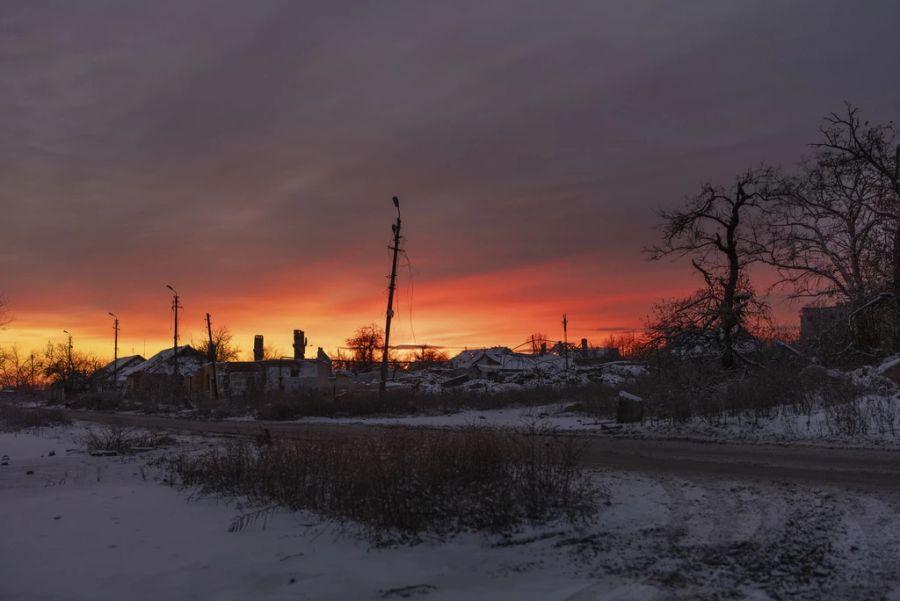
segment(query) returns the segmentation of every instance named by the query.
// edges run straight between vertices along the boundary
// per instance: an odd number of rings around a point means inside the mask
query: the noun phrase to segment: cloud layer
[[[895,37],[900,10],[895,2],[633,2],[625,3],[516,1],[423,3],[176,1],[59,3],[12,0],[0,8],[0,203],[3,207],[2,286],[17,319],[0,343],[38,344],[65,326],[97,346],[107,337],[106,311],[115,310],[123,319],[123,337],[163,345],[169,328],[165,283],[175,284],[184,294],[189,330],[198,332],[205,311],[247,337],[260,330],[286,349],[292,327],[305,327],[312,341],[333,349],[359,324],[382,319],[392,194],[401,196],[414,282],[413,315],[398,320],[398,341],[455,345],[517,342],[533,331],[557,329],[558,314],[569,311],[575,335],[599,340],[602,328],[637,326],[653,300],[694,287],[684,266],[646,265],[639,249],[653,239],[654,210],[675,204],[705,180],[720,181],[762,161],[791,164],[804,153],[823,114],[852,100],[874,121],[895,117],[900,95]]]

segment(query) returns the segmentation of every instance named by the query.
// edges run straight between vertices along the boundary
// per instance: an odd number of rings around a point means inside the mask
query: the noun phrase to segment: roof
[[[168,348],[142,362],[124,369],[120,374],[126,377],[139,373],[173,375],[175,363],[173,359],[175,355],[175,349]],[[185,375],[192,373],[208,362],[206,356],[188,345],[177,347],[178,369],[180,374]]]
[[[516,353],[505,347],[495,347],[484,349],[475,349],[463,351],[451,360],[451,365],[458,369],[467,369],[475,367],[484,372],[498,371],[556,371],[564,369],[564,360],[560,356],[549,354],[535,355]]]
[[[140,355],[132,355],[128,356],[120,357],[116,360],[110,362],[99,370],[97,370],[105,374],[112,374],[117,370],[121,371],[126,367],[138,363],[144,362],[145,358]]]

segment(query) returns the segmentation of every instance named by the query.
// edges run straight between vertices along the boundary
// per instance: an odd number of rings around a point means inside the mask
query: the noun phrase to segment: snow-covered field
[[[0,455],[8,456],[8,465],[0,467],[0,513],[3,525],[0,541],[0,599],[30,600],[333,599],[539,599],[543,600],[740,599],[900,599],[900,498],[851,491],[806,489],[794,485],[705,481],[605,472],[594,476],[609,496],[592,522],[579,525],[555,524],[502,537],[473,534],[411,546],[373,547],[348,526],[340,527],[307,514],[280,512],[235,533],[228,528],[241,509],[234,503],[194,498],[159,481],[163,476],[144,464],[155,453],[126,457],[90,457],[83,452],[82,427],[73,427],[0,435]],[[216,439],[182,438],[182,444],[194,446],[217,444]]]

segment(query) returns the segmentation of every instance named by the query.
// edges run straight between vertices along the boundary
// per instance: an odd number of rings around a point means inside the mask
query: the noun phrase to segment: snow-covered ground
[[[92,457],[85,454],[77,426],[16,434],[0,434],[0,455],[8,456],[8,465],[0,467],[0,515],[4,516],[0,548],[0,599],[31,601],[93,600],[384,599],[648,600],[655,599],[900,599],[900,498],[849,491],[808,489],[791,485],[706,481],[606,472],[594,476],[608,495],[592,522],[579,525],[556,524],[503,537],[472,534],[411,546],[376,548],[357,536],[352,527],[339,527],[307,514],[280,511],[235,533],[228,528],[241,509],[234,503],[194,498],[161,482],[162,475],[144,464],[153,453],[127,457]],[[182,438],[190,446],[217,444],[216,439]]]
[[[893,397],[874,397],[860,400],[860,406],[866,407],[867,402],[878,403],[882,413],[892,415],[897,427],[895,432],[873,428],[868,433],[842,434],[838,429],[833,413],[820,409],[808,413],[795,413],[788,408],[774,410],[770,417],[754,417],[749,414],[739,417],[729,417],[715,423],[699,418],[682,423],[651,419],[639,424],[627,424],[619,427],[610,419],[597,419],[567,410],[571,403],[559,403],[538,406],[485,410],[468,410],[442,415],[424,415],[392,417],[320,418],[302,418],[297,423],[354,423],[376,425],[439,428],[460,428],[476,426],[494,428],[525,428],[534,426],[554,429],[559,431],[614,436],[670,438],[749,443],[807,444],[830,446],[900,449],[900,400]]]

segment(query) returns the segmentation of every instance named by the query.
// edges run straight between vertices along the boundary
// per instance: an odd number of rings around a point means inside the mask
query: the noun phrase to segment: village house
[[[109,363],[95,372],[94,377],[99,384],[100,388],[104,390],[122,390],[125,386],[127,377],[125,371],[147,360],[142,355],[132,355],[130,356],[120,357],[116,360]]]
[[[189,385],[192,376],[208,362],[207,356],[188,345],[184,345],[176,348],[168,348],[142,362],[134,364],[122,370],[118,379],[124,379],[126,393],[145,392],[151,392],[166,388],[176,390]]]

